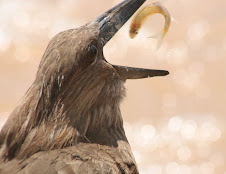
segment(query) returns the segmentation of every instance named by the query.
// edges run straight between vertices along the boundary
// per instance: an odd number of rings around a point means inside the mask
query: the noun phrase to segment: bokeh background
[[[141,174],[226,174],[226,140],[225,136],[226,112],[226,33],[226,0],[221,0],[167,0],[161,2],[169,11],[173,19],[172,25],[159,50],[156,51],[156,40],[147,37],[160,31],[164,25],[164,18],[159,15],[151,16],[135,39],[130,39],[128,35],[130,20],[126,24],[104,48],[105,57],[109,62],[122,65],[169,70],[171,75],[163,77],[126,81],[127,97],[122,104],[122,111],[126,132],[138,164]],[[8,116],[32,83],[36,73],[39,62],[50,39],[59,32],[68,29],[77,27],[90,21],[121,1],[118,0],[16,0],[0,0],[0,128],[2,127]],[[146,5],[155,1],[147,0]]]

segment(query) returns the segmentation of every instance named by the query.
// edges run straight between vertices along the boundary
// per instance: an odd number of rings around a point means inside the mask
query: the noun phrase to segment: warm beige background
[[[175,20],[172,24],[161,48],[155,53],[156,41],[147,37],[156,33],[162,28],[164,21],[160,15],[152,16],[142,29],[138,36],[133,40],[129,38],[128,33],[130,20],[109,43],[104,50],[107,60],[112,63],[123,65],[151,68],[160,68],[170,70],[170,76],[126,82],[127,96],[122,105],[122,111],[125,123],[126,132],[129,139],[142,174],[226,174],[226,140],[225,136],[226,112],[226,55],[226,0],[169,0],[163,1],[163,5],[167,8]],[[50,39],[57,33],[63,30],[80,26],[93,19],[120,1],[120,0],[24,0],[17,1],[13,0],[0,0],[0,128],[4,122],[6,118],[32,83],[41,57]],[[147,4],[155,1],[147,1]]]

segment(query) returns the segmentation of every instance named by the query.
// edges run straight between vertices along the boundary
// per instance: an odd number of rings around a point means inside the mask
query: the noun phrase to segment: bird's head
[[[108,42],[117,32],[124,24],[146,0],[126,0],[121,3],[117,5],[100,16],[93,21],[79,28],[75,29],[68,30],[60,33],[53,38],[50,43],[45,53],[41,62],[39,70],[38,75],[48,74],[49,71],[52,75],[57,68],[57,72],[64,71],[71,75],[75,74],[79,74],[92,66],[98,66],[101,64],[111,71],[117,74],[117,76],[123,80],[130,79],[137,79],[156,76],[163,76],[168,74],[169,71],[138,68],[135,68],[113,65],[111,63],[107,62],[103,54],[103,48]],[[103,69],[103,73],[105,73],[105,69]]]
[[[76,127],[82,125],[76,120],[79,116],[74,117],[75,113],[77,115],[81,112],[89,111],[105,104],[109,104],[120,103],[121,99],[125,93],[123,83],[128,79],[137,79],[158,76],[164,76],[168,74],[168,71],[160,70],[137,68],[115,65],[113,65],[106,60],[103,53],[103,49],[104,47],[124,24],[146,0],[125,0],[89,23],[76,29],[67,30],[56,35],[50,42],[44,54],[38,70],[36,81],[42,84],[46,90],[45,95],[50,95],[51,101],[59,101],[67,110],[67,115],[71,115],[72,121],[69,121],[73,124],[77,123]]]
[[[40,116],[36,116],[35,122],[48,118],[55,118],[57,114],[61,118],[68,118],[68,124],[76,129],[80,136],[86,136],[90,142],[97,142],[103,144],[117,145],[115,140],[122,139],[126,139],[123,132],[122,121],[120,110],[120,102],[125,93],[124,82],[128,79],[137,79],[150,77],[167,75],[169,71],[127,67],[125,66],[113,65],[106,60],[103,53],[103,48],[124,24],[146,0],[125,0],[87,24],[76,29],[67,30],[56,35],[50,42],[44,54],[40,64],[36,79],[35,81],[42,86],[42,94],[43,98],[40,102],[37,110]],[[111,133],[111,138],[106,135],[102,135],[110,129],[118,130],[122,133],[115,133],[116,139],[112,138],[114,133]]]

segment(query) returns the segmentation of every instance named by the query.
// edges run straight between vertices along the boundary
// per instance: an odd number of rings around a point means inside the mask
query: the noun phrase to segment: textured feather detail
[[[118,147],[111,147],[102,145],[94,144],[90,144],[80,143],[72,147],[65,148],[60,150],[55,150],[44,152],[40,152],[33,155],[29,158],[25,160],[21,160],[15,159],[7,163],[0,165],[0,173],[21,174],[84,174],[118,174],[122,173],[127,174],[138,174],[137,167],[129,145],[128,143],[121,141],[118,142]]]

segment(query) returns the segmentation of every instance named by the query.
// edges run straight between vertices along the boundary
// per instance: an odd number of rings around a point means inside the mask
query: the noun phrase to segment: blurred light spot
[[[161,148],[164,144],[163,143],[163,139],[161,135],[156,135],[153,139],[152,144],[151,142],[151,147],[154,148],[159,147],[157,148]]]
[[[141,169],[139,172],[141,174],[150,174],[145,171]]]
[[[30,22],[30,17],[28,13],[24,12],[18,12],[18,14],[17,12],[13,18],[13,21],[16,26],[22,28],[29,28]]]
[[[156,131],[156,129],[151,125],[145,125],[143,126],[142,126],[141,130],[140,134],[141,132],[141,136],[143,139],[143,143],[146,144],[150,143],[150,142],[155,135]]]
[[[176,135],[172,134],[172,132],[168,131],[168,129],[164,127],[163,127],[160,134],[162,140],[168,143],[170,141],[174,138],[174,137]]]
[[[192,173],[191,168],[189,166],[185,165],[181,165],[179,168],[180,174],[193,174],[195,173]]]
[[[175,162],[171,162],[167,164],[166,167],[166,173],[169,174],[179,174],[180,173],[178,164]]]
[[[192,120],[189,120],[185,122],[184,123],[181,129],[181,135],[186,139],[191,139],[195,136],[197,125],[197,123],[196,122]]]
[[[210,31],[208,30],[210,30],[208,21],[204,20],[197,22],[193,24],[189,27],[187,33],[189,41],[190,40],[195,40],[193,41],[200,40]]]
[[[175,132],[179,131],[182,125],[183,121],[181,117],[177,116],[173,117],[169,120],[168,125],[169,130],[173,132]]]
[[[191,152],[190,148],[187,147],[187,146],[184,146],[180,147],[177,151],[177,153],[178,159],[182,161],[186,161],[190,159],[191,157]]]
[[[141,130],[140,126],[136,125],[132,125],[133,130],[132,131],[131,139],[134,144],[134,145],[139,146],[143,146],[147,144],[143,142],[144,140],[142,136],[141,137],[140,128]]]
[[[147,170],[147,173],[150,174],[162,174],[162,167],[160,165],[154,164],[156,165],[150,165]]]
[[[10,35],[6,32],[4,32],[0,27],[0,51],[3,51],[9,48],[10,45],[12,40],[11,35]]]
[[[200,168],[201,174],[214,174],[214,168],[215,168],[214,164],[213,164],[209,162],[205,163],[204,163],[200,165]]]
[[[191,169],[191,174],[201,174],[200,169],[198,165],[193,165]]]
[[[199,136],[201,140],[206,141],[215,141],[219,140],[221,136],[221,132],[213,123],[209,122],[206,122],[202,124],[199,130]]]

